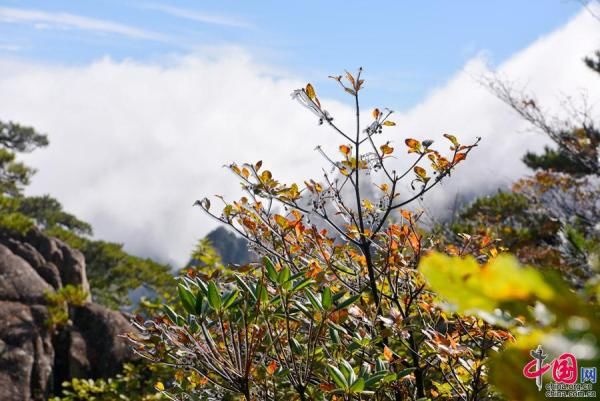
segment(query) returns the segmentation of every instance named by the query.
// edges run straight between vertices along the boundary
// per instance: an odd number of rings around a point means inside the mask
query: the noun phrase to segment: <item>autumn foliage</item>
[[[334,173],[299,183],[282,183],[261,162],[229,165],[229,169],[241,180],[245,195],[232,203],[220,198],[223,204],[218,213],[207,198],[197,202],[204,211],[245,237],[261,257],[260,263],[231,269],[214,274],[192,271],[180,280],[181,313],[165,306],[165,315],[138,324],[141,334],[129,335],[137,351],[150,360],[174,365],[180,372],[168,386],[158,382],[157,389],[177,400],[193,393],[201,399],[218,399],[228,393],[255,400],[299,399],[315,400],[455,398],[482,399],[490,392],[485,364],[488,353],[512,336],[505,331],[491,326],[482,319],[445,312],[434,302],[435,298],[417,267],[423,254],[436,247],[436,241],[418,226],[421,215],[411,205],[449,176],[478,143],[463,145],[454,135],[444,134],[447,152],[434,148],[433,142],[404,138],[400,143],[380,140],[386,130],[394,125],[391,110],[373,110],[365,126],[360,120],[359,95],[364,83],[361,72],[332,77],[350,96],[356,108],[356,127],[353,133],[342,131],[322,104],[311,84],[294,92],[292,96],[315,115],[320,123],[334,130],[341,138],[337,157],[318,149]],[[366,197],[365,185],[376,188],[375,197]]]

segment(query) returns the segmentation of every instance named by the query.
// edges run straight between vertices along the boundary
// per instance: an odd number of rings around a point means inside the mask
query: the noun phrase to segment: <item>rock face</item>
[[[123,363],[134,358],[126,342],[120,335],[132,330],[127,318],[120,313],[90,302],[82,306],[70,307],[71,324],[58,330],[50,330],[46,323],[49,315],[45,295],[69,284],[81,287],[89,293],[84,256],[57,239],[47,237],[39,231],[33,230],[22,238],[0,233],[0,401],[16,401],[45,400],[59,390],[62,382],[73,377],[89,377],[94,378],[114,376],[120,369]]]

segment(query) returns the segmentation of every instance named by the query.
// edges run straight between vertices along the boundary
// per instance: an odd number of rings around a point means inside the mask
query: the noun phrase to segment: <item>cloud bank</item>
[[[28,192],[34,194],[49,193],[58,198],[69,211],[92,223],[98,237],[125,243],[128,251],[178,263],[184,262],[196,239],[207,233],[216,224],[191,205],[194,200],[207,195],[220,194],[233,198],[240,194],[236,179],[220,166],[231,161],[264,161],[264,165],[284,180],[301,180],[307,177],[319,177],[323,162],[313,150],[318,143],[333,149],[340,142],[333,132],[317,125],[312,115],[290,100],[289,93],[314,77],[296,77],[259,63],[242,49],[226,48],[216,53],[190,55],[163,65],[103,59],[86,66],[64,67],[0,61],[0,118],[31,125],[50,135],[51,147],[27,156],[27,161],[40,170]],[[543,136],[526,131],[528,126],[472,79],[486,72],[484,56],[471,61],[446,84],[436,89],[417,106],[396,116],[398,126],[387,130],[388,136],[401,148],[405,137],[430,138],[441,142],[443,133],[452,132],[465,141],[482,136],[482,145],[445,186],[433,191],[429,207],[443,210],[456,193],[485,192],[510,183],[526,172],[519,160],[525,151],[541,147],[546,141]],[[598,99],[597,78],[587,71],[580,60],[598,47],[594,39],[600,36],[600,24],[586,13],[582,13],[558,31],[541,38],[499,67],[501,73],[526,84],[546,106],[556,107],[561,94],[588,88],[590,99]],[[322,98],[338,122],[351,121],[351,110],[348,105]]]

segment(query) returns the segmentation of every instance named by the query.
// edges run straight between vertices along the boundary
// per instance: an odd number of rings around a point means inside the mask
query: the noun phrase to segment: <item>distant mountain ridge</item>
[[[232,264],[245,264],[254,260],[254,257],[249,250],[247,240],[229,231],[225,228],[221,226],[210,232],[206,237],[210,242],[213,248],[217,251],[221,258],[223,264],[227,265]]]

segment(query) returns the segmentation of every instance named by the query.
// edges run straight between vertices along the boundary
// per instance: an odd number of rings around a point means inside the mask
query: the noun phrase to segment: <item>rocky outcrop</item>
[[[89,377],[94,378],[115,376],[125,361],[131,360],[133,356],[125,339],[118,336],[131,330],[128,319],[120,313],[90,302],[83,305],[70,307],[70,324],[57,330],[52,330],[47,326],[48,312],[46,294],[69,284],[81,287],[89,293],[89,285],[86,274],[84,256],[78,251],[71,248],[61,241],[47,236],[37,230],[32,230],[25,236],[17,236],[0,233],[0,401],[41,401],[60,390],[60,383],[73,377]]]

